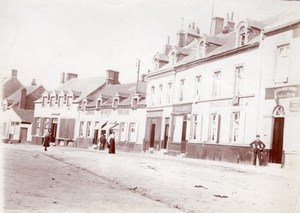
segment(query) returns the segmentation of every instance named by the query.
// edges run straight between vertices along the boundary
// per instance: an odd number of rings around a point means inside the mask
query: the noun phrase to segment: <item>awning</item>
[[[120,124],[116,122],[118,121],[112,121],[114,122],[109,122],[106,127],[105,129],[107,130],[112,129]]]
[[[98,121],[100,122],[96,124],[95,129],[99,129],[102,128],[103,124],[105,126],[107,122],[108,121]]]

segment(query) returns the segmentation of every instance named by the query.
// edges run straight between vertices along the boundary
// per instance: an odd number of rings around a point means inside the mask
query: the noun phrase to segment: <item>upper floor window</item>
[[[35,130],[36,135],[40,135],[41,119],[42,118],[36,118],[36,132]]]
[[[163,104],[162,103],[162,99],[163,89],[163,85],[161,84],[160,83],[159,88],[160,95],[158,96],[159,100],[159,105]]]
[[[87,104],[87,100],[83,100],[82,103],[82,109],[85,110]]]
[[[172,82],[168,83],[168,94],[167,99],[169,105],[171,103],[172,89],[172,83],[170,83]]]
[[[63,106],[64,96],[59,96],[58,101],[58,107],[62,107]]]
[[[102,103],[101,99],[97,99],[96,108],[100,108],[100,107]]]
[[[71,105],[71,104],[73,97],[72,96],[68,96],[67,99],[67,107],[70,107]]]
[[[215,72],[214,73],[214,77],[213,88],[213,92],[212,96],[215,97],[216,97],[220,96],[220,92],[221,80],[221,72],[219,71]]]
[[[132,108],[135,109],[137,108],[138,100],[138,98],[136,97],[134,98],[132,98]]]
[[[197,97],[197,99],[200,99],[201,93],[202,80],[202,76],[196,76],[195,81],[195,97]]]
[[[239,66],[235,68],[234,86],[234,96],[239,96],[242,92],[243,70],[243,66]]]
[[[199,45],[198,53],[199,52],[198,54],[200,59],[201,58],[205,57],[205,45],[204,41],[201,41]]]
[[[183,101],[184,97],[185,93],[184,95],[184,91],[185,79],[181,79],[180,81],[179,94],[179,101]]]
[[[114,98],[113,101],[112,105],[113,109],[116,109],[119,103],[119,98]]]
[[[151,106],[154,106],[155,104],[155,100],[154,102],[155,98],[155,88],[153,85],[151,88],[151,97],[150,95]]]
[[[159,62],[157,58],[155,58],[154,63],[154,71],[155,71],[159,69]]]
[[[174,66],[175,65],[177,61],[177,57],[175,52],[172,52],[171,57],[171,65]]]
[[[42,106],[45,106],[47,104],[48,98],[47,96],[43,96],[42,99]]]
[[[277,49],[277,54],[276,69],[274,78],[274,82],[277,83],[287,83],[288,81],[289,63],[289,51],[290,47],[288,43],[287,45],[278,46]]]
[[[239,46],[242,46],[246,44],[246,27],[241,27],[239,33]]]
[[[53,107],[55,104],[55,96],[51,96],[50,99],[50,107]]]

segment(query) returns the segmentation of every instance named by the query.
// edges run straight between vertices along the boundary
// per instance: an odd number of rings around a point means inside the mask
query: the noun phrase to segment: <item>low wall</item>
[[[116,151],[121,150],[119,151],[130,152],[141,152],[142,150],[142,144],[138,144],[133,142],[116,142]]]

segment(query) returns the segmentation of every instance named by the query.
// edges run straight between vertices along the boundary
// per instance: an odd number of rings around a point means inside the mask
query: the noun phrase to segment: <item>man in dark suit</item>
[[[260,139],[260,135],[256,135],[256,140],[251,143],[250,142],[250,147],[254,148],[253,149],[254,156],[253,165],[256,165],[256,160],[258,156],[259,161],[259,165],[262,166],[262,156],[261,152],[264,150],[265,146],[265,145]]]

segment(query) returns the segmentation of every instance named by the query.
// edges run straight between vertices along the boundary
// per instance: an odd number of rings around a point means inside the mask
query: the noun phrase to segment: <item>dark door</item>
[[[150,144],[150,147],[154,147],[155,133],[155,124],[152,124],[151,127]]]
[[[27,140],[27,130],[29,129],[25,128],[21,128],[20,131],[20,141],[23,142]]]
[[[52,130],[51,135],[51,142],[55,142],[57,131],[57,123],[52,123],[51,132]]]
[[[98,130],[97,128],[94,132],[93,144],[97,144],[98,138]]]
[[[186,133],[187,121],[184,120],[183,123],[182,128],[182,132],[181,147],[181,152],[184,153],[186,152]]]
[[[167,124],[165,125],[164,138],[163,149],[166,149],[167,148],[167,144],[169,136],[169,124]]]
[[[274,118],[274,122],[273,135],[272,147],[270,151],[270,162],[272,163],[276,163],[281,164],[282,162],[283,141],[284,125],[284,118]]]

